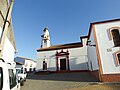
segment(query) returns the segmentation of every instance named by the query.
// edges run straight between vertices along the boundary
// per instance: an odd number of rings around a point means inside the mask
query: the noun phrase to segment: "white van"
[[[16,74],[16,70],[11,64],[7,64],[2,60],[4,59],[0,59],[0,90],[20,90],[20,84],[18,78]]]
[[[16,68],[16,71],[18,75],[20,81],[20,85],[23,86],[25,81],[26,81],[26,78],[27,74],[24,68],[23,67],[21,68]]]

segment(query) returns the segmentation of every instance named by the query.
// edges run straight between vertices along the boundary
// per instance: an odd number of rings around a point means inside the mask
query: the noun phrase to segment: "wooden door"
[[[66,70],[66,58],[62,59],[60,59],[60,70]]]

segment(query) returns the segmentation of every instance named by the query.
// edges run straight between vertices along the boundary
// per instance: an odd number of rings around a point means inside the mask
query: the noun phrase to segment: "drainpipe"
[[[7,13],[5,18],[3,27],[2,32],[0,39],[0,57],[2,57],[2,53],[3,47],[5,40],[5,36],[6,38],[8,28],[10,24],[11,15],[14,2],[14,0],[11,0],[11,2],[8,8]]]

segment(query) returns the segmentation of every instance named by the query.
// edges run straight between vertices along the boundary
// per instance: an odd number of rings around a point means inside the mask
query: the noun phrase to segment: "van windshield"
[[[16,73],[18,74],[23,73],[23,70],[19,69],[16,69]]]
[[[3,72],[1,66],[0,68],[0,90],[2,90],[3,84]]]

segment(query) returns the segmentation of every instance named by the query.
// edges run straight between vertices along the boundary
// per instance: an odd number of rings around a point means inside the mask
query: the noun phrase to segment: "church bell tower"
[[[43,33],[43,35],[41,35],[42,39],[41,49],[42,48],[50,47],[50,38],[48,28],[44,28]]]

